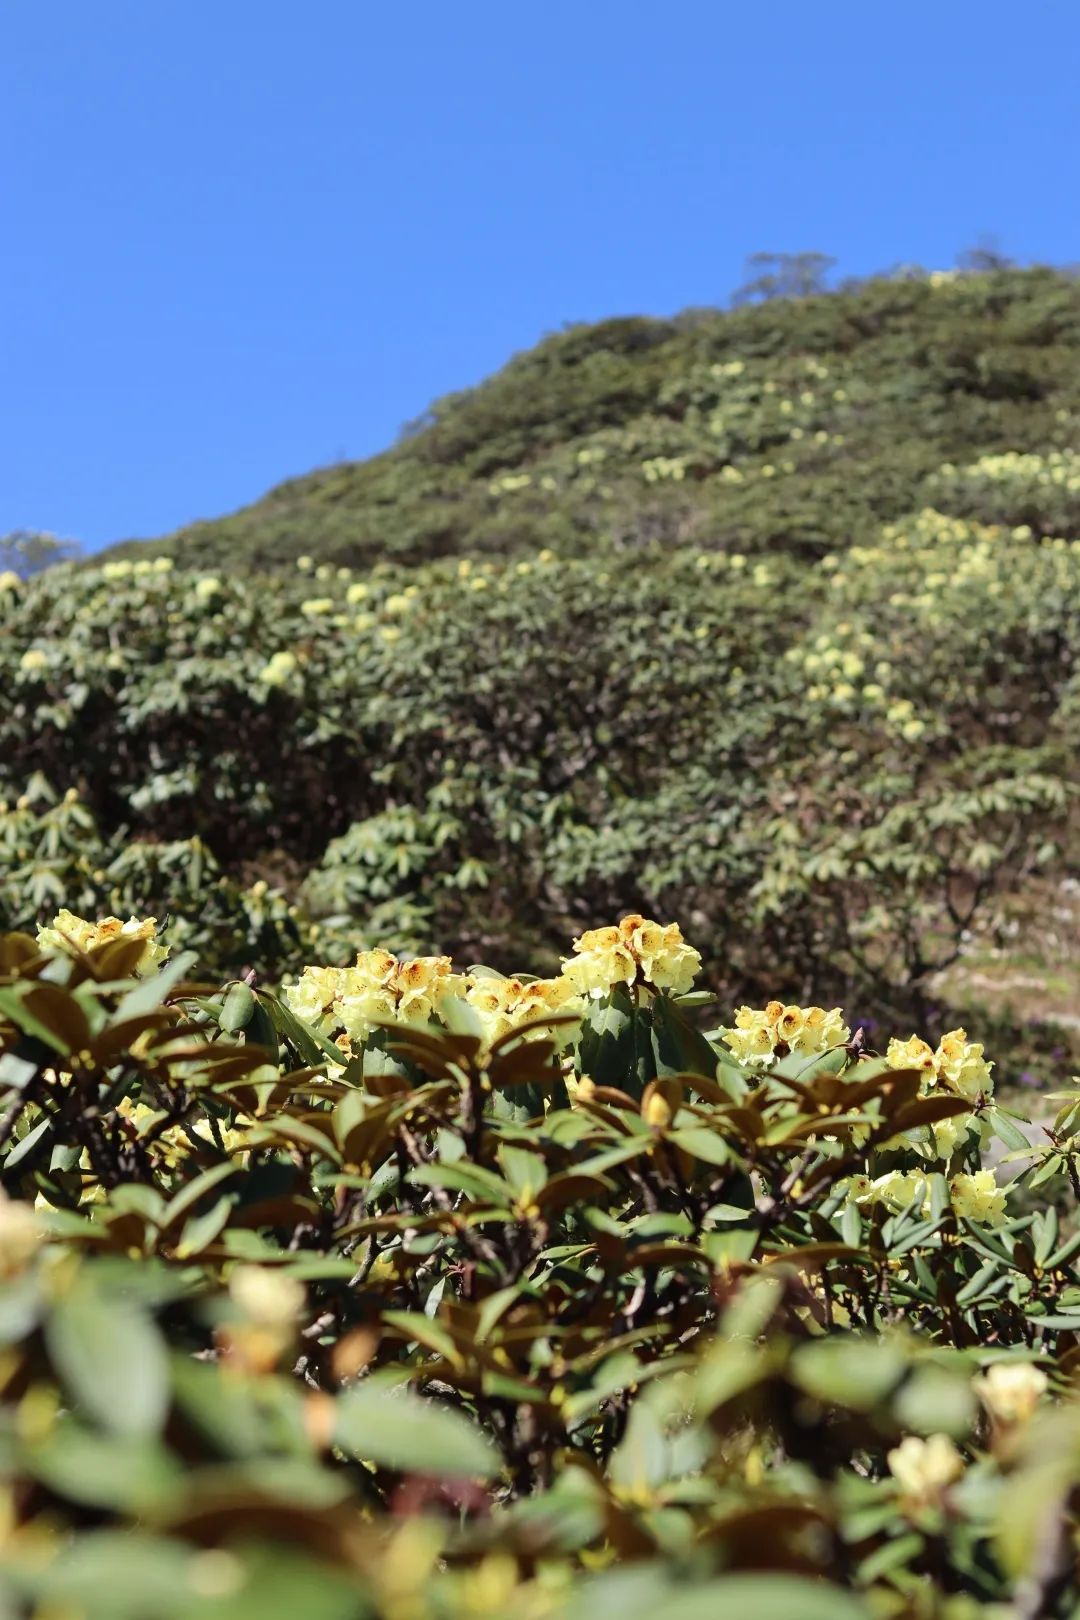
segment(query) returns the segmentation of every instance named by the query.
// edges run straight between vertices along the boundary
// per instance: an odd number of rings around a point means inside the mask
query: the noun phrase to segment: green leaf
[[[652,1009],[652,1028],[657,1074],[664,1075],[684,1073],[701,1075],[711,1080],[716,1076],[717,1055],[702,1034],[690,1023],[681,1007],[686,1004],[662,995],[655,999]],[[714,999],[707,995],[706,1000]]]
[[[622,985],[601,1001],[591,1001],[582,1024],[579,1046],[579,1060],[582,1073],[588,1074],[598,1085],[625,1088],[627,1075],[633,1062],[635,1012],[628,988]]]
[[[236,1033],[245,1029],[250,1022],[256,1008],[256,998],[249,985],[241,981],[236,981],[230,986],[225,996],[218,1015],[218,1023],[221,1030],[227,1033]]]
[[[842,1589],[824,1582],[785,1574],[736,1574],[685,1586],[674,1585],[660,1570],[637,1565],[580,1583],[560,1620],[595,1620],[599,1616],[616,1615],[623,1620],[721,1620],[868,1620],[870,1610]]]
[[[340,1064],[342,1055],[339,1049],[310,1026],[299,1019],[281,998],[263,991],[259,1000],[266,1010],[278,1035],[290,1045],[301,1063],[311,1067],[320,1067],[328,1061]]]
[[[31,1474],[58,1494],[83,1505],[144,1514],[161,1506],[179,1489],[183,1479],[181,1468],[167,1448],[154,1438],[143,1435],[103,1435],[85,1427],[72,1417],[61,1418],[51,1432],[26,1449],[25,1464]]]
[[[175,1250],[177,1259],[184,1259],[199,1254],[221,1234],[235,1205],[234,1199],[228,1195],[224,1195],[201,1215],[192,1216],[185,1224]]]
[[[164,1422],[169,1400],[169,1369],[163,1345],[153,1321],[129,1300],[96,1286],[86,1273],[57,1302],[44,1328],[47,1346],[65,1388],[77,1409],[109,1432],[127,1437],[155,1434]]]
[[[1032,1152],[1032,1140],[1023,1133],[1004,1110],[998,1106],[993,1106],[986,1111],[986,1116],[993,1131],[1010,1149]]]
[[[402,1337],[425,1346],[447,1360],[457,1369],[463,1367],[463,1359],[451,1335],[440,1325],[430,1321],[421,1313],[410,1311],[385,1311],[381,1319],[385,1325],[396,1328]]]
[[[437,1402],[403,1392],[389,1392],[361,1385],[338,1396],[333,1428],[334,1444],[351,1456],[405,1472],[452,1478],[490,1479],[499,1469],[498,1458],[478,1428],[460,1412]]]
[[[164,1228],[174,1224],[219,1184],[241,1172],[243,1167],[230,1161],[212,1167],[198,1174],[178,1192],[165,1208],[161,1222]]]
[[[497,1155],[507,1180],[518,1198],[528,1195],[535,1197],[536,1193],[545,1186],[548,1178],[547,1167],[543,1158],[535,1153],[503,1143],[499,1147]]]
[[[969,1433],[976,1414],[977,1402],[970,1385],[970,1368],[954,1373],[943,1367],[930,1363],[916,1368],[895,1399],[894,1408],[898,1422],[916,1434],[929,1435],[941,1432],[961,1440]]]
[[[125,1021],[160,1006],[184,978],[197,960],[197,953],[190,951],[181,952],[157,973],[141,981],[120,999],[111,1022],[116,1023]]]
[[[820,1400],[856,1411],[869,1411],[880,1404],[899,1382],[905,1370],[906,1360],[898,1348],[880,1340],[845,1334],[826,1338],[800,1348],[793,1359],[792,1376],[799,1387]]]

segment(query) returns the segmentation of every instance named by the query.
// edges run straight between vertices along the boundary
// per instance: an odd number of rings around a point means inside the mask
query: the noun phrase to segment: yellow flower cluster
[[[248,1150],[246,1130],[254,1122],[238,1115],[234,1125],[219,1123],[216,1135],[208,1119],[200,1115],[188,1125],[175,1124],[153,1134],[152,1153],[165,1166],[172,1168],[184,1161],[192,1151],[191,1137],[195,1137],[215,1148],[221,1147],[230,1158]],[[131,1124],[141,1136],[149,1132],[161,1121],[162,1114],[143,1103],[124,1098],[117,1104],[117,1112]]]
[[[922,1071],[925,1077],[923,1088],[924,1094],[935,1087],[951,1091],[973,1103],[993,1094],[992,1063],[985,1061],[983,1044],[969,1042],[965,1028],[957,1028],[943,1036],[936,1049],[932,1049],[927,1042],[914,1035],[904,1042],[894,1038],[890,1041],[886,1054],[886,1062],[894,1069],[910,1068]]]
[[[657,456],[642,462],[642,472],[647,482],[652,483],[664,481],[681,482],[685,477],[689,462],[689,458],[685,456],[673,457]]]
[[[930,1213],[930,1194],[927,1174],[914,1170],[893,1170],[875,1178],[859,1175],[847,1178],[846,1189],[848,1200],[861,1208],[881,1203],[895,1212],[914,1206],[925,1216]],[[1006,1193],[997,1184],[992,1170],[984,1169],[971,1173],[961,1172],[949,1180],[950,1203],[959,1217],[983,1224],[999,1225],[1006,1219]]]
[[[151,574],[169,574],[175,565],[170,557],[160,557],[155,559],[143,559],[133,560],[122,559],[102,564],[101,575],[106,581],[114,581],[129,577],[144,577]]]
[[[680,994],[690,989],[702,963],[700,953],[685,941],[678,924],[663,925],[632,913],[617,925],[587,931],[574,940],[574,955],[563,961],[563,975],[577,993],[597,997],[610,993],[616,986],[642,984],[650,988]]]
[[[962,1173],[952,1177],[949,1184],[950,1200],[956,1214],[971,1221],[995,1225],[1001,1224],[1006,1218],[1006,1195],[1004,1190],[998,1187],[992,1169],[984,1169],[971,1173]]]
[[[1061,451],[1053,451],[1045,455],[1012,451],[995,455],[988,455],[961,469],[946,464],[941,470],[944,475],[956,474],[967,479],[982,477],[1000,482],[1025,482],[1062,487],[1072,492],[1080,491],[1080,453],[1069,449]]]
[[[481,1019],[486,1040],[489,1044],[525,1024],[553,1015],[573,1015],[582,1012],[582,1003],[567,977],[527,980],[489,976],[468,975],[465,979],[465,1000]],[[576,1031],[572,1024],[556,1032],[559,1046],[569,1044]],[[543,1027],[537,1027],[534,1037],[541,1038],[547,1034]]]
[[[504,474],[493,480],[489,486],[490,492],[495,495],[502,493],[513,493],[530,486],[533,478],[527,473],[510,473]]]
[[[449,998],[461,998],[478,1016],[489,1044],[515,1028],[548,1015],[581,1013],[581,1001],[568,978],[541,979],[503,978],[497,975],[456,973],[448,956],[400,959],[381,949],[360,953],[354,966],[346,968],[308,966],[296,983],[284,989],[290,1009],[326,1036],[342,1030],[345,1050],[363,1042],[374,1026],[391,1022],[423,1026],[442,1015]],[[572,1039],[573,1027],[569,1025],[560,1045]]]
[[[422,1027],[437,1016],[446,997],[460,993],[461,976],[454,974],[449,956],[433,956],[401,959],[382,949],[360,952],[353,967],[306,967],[298,982],[285,988],[286,1001],[296,1014],[326,1034],[340,1028],[351,1040],[363,1041],[375,1025],[392,1022]]]
[[[288,650],[280,650],[274,653],[259,673],[258,679],[266,685],[280,687],[285,686],[298,666],[297,655]]]
[[[833,1048],[846,1045],[851,1037],[840,1008],[825,1009],[815,1006],[804,1008],[773,1001],[760,1011],[744,1005],[736,1011],[734,1026],[722,1030],[722,1039],[741,1063],[757,1066],[767,1066],[775,1057],[789,1054],[809,1058],[821,1055]]]
[[[73,947],[83,951],[89,951],[112,940],[120,938],[142,940],[145,946],[135,971],[144,973],[154,969],[167,956],[169,947],[156,941],[157,921],[154,917],[142,919],[131,917],[126,923],[112,916],[93,922],[78,917],[65,908],[59,912],[48,927],[39,927],[37,934],[37,944],[45,950],[69,950]]]
[[[326,1036],[341,1034],[343,1051],[364,1040],[375,1025],[394,1022],[422,1026],[443,1016],[449,998],[461,999],[479,1019],[489,1045],[511,1030],[555,1014],[581,1019],[585,996],[600,997],[625,983],[679,994],[689,989],[700,966],[700,954],[685,942],[677,924],[664,926],[635,914],[613,927],[588,931],[574,942],[576,954],[564,961],[562,974],[552,978],[504,977],[485,971],[458,973],[446,955],[400,959],[383,950],[362,951],[351,968],[307,966],[297,981],[285,987],[284,996],[291,1010]],[[558,1045],[568,1045],[574,1034],[574,1024],[554,1033]]]

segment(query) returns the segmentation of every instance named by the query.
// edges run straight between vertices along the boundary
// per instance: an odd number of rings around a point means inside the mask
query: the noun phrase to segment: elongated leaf
[[[113,1434],[131,1436],[157,1433],[164,1419],[169,1399],[168,1364],[161,1339],[151,1319],[129,1301],[104,1292],[83,1277],[57,1303],[46,1324],[46,1342],[62,1381],[77,1410]]]
[[[498,1471],[498,1458],[476,1425],[461,1413],[441,1403],[404,1393],[360,1386],[341,1395],[336,1402],[333,1431],[334,1443],[349,1455],[406,1472],[448,1478],[488,1480]]]

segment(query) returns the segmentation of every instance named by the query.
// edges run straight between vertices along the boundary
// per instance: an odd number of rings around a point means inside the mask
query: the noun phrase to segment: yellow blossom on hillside
[[[303,1283],[279,1269],[255,1264],[240,1264],[233,1269],[228,1279],[228,1289],[233,1302],[246,1319],[261,1326],[275,1327],[293,1323],[304,1305],[306,1296]]]
[[[701,964],[700,953],[685,941],[678,924],[662,925],[636,914],[630,914],[617,925],[587,931],[574,940],[575,955],[563,961],[563,973],[578,994],[604,996],[620,984],[644,983],[654,989],[679,994],[689,990]]]
[[[83,919],[64,909],[59,912],[48,927],[38,927],[37,942],[43,949],[88,951],[117,938],[142,940],[145,946],[135,971],[144,973],[156,967],[168,955],[168,946],[158,943],[156,938],[157,920],[153,917],[142,919],[131,917],[126,923],[112,916],[95,921]]]
[[[918,1171],[891,1170],[873,1179],[863,1176],[849,1177],[846,1188],[848,1200],[862,1207],[882,1204],[894,1212],[916,1206],[922,1214],[929,1213],[930,1202],[929,1189],[926,1175]]]
[[[259,672],[258,679],[265,684],[279,687],[285,685],[298,666],[298,659],[292,651],[280,650],[272,655],[269,661]]]

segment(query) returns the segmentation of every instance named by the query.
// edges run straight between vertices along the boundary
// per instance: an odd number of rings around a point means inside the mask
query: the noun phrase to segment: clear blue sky
[[[1079,261],[1080,9],[1073,0],[929,0],[746,4],[581,0],[389,4],[384,0],[0,0],[0,529],[39,527],[95,545],[227,511],[314,465],[375,452],[438,394],[474,382],[563,321],[723,301],[752,250],[823,249],[851,274],[910,260],[941,267],[985,234],[1022,260]]]

